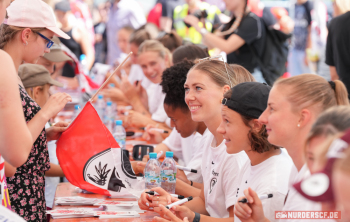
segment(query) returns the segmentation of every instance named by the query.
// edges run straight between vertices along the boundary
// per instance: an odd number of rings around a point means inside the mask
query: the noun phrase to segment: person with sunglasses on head
[[[199,196],[193,198],[193,200],[183,205],[180,218],[191,216],[190,221],[192,221],[194,212],[197,212],[196,218],[200,215],[201,220],[206,221],[232,221],[234,216],[233,209],[234,205],[230,200],[235,197],[238,185],[238,173],[248,159],[247,155],[243,151],[236,154],[227,154],[225,142],[222,134],[218,133],[217,129],[222,121],[220,104],[224,94],[232,87],[238,83],[255,81],[252,75],[239,75],[233,71],[229,65],[215,58],[206,58],[198,61],[196,65],[191,68],[187,75],[186,81],[184,85],[185,93],[185,101],[190,110],[193,121],[204,122],[210,133],[199,145],[203,150],[201,170],[202,171],[203,183]],[[166,205],[176,200],[171,198],[166,192],[162,192],[161,188],[155,188],[156,191],[162,195],[159,199],[150,197],[146,195],[142,194],[139,202],[140,209],[145,209],[152,204],[153,210],[163,215],[163,211],[160,211],[159,205]],[[173,210],[179,209],[177,205]],[[161,222],[161,217],[156,219]]]
[[[46,172],[50,167],[50,163],[48,158],[47,141],[53,140],[57,139],[61,132],[65,130],[66,123],[58,123],[54,126],[44,130],[45,123],[63,109],[67,102],[71,101],[71,97],[65,93],[59,93],[52,95],[43,107],[40,107],[28,96],[18,76],[19,89],[25,118],[34,143],[26,162],[18,168],[14,176],[7,178],[8,186],[12,208],[14,211],[28,221],[42,221],[46,220],[46,208],[44,191],[45,181],[44,177]],[[40,0],[15,0],[11,4],[7,9],[8,18],[0,27],[0,48],[7,52],[12,58],[14,62],[16,72],[23,62],[28,63],[36,63],[41,56],[50,51],[49,47],[53,45],[52,37],[56,35],[67,38],[70,38],[57,27],[53,12],[49,5]]]

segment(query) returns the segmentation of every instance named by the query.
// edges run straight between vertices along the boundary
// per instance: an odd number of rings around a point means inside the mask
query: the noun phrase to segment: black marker
[[[174,194],[170,194],[171,196],[176,198],[179,199],[184,199],[185,197],[181,195]],[[150,195],[160,196],[159,195],[157,192],[153,191],[148,191],[144,192]]]
[[[273,194],[262,194],[264,195],[260,195],[258,196],[260,200],[269,199],[267,198],[272,198],[273,196]],[[248,200],[245,198],[244,198],[239,201],[238,202],[244,203],[248,203]]]
[[[179,169],[185,171],[192,172],[193,173],[197,173],[197,170],[182,166],[178,165],[176,165],[177,169]]]

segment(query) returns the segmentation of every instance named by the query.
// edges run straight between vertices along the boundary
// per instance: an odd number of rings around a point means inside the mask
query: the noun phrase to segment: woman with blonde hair
[[[346,0],[334,0],[333,3],[333,16],[335,17],[343,14],[349,11],[350,11],[350,1]]]
[[[312,126],[323,111],[331,107],[339,105],[350,105],[347,96],[347,91],[343,83],[338,80],[328,82],[320,76],[309,74],[304,74],[290,78],[278,80],[271,89],[268,101],[268,107],[260,117],[259,121],[265,125],[268,133],[268,141],[275,145],[286,148],[293,161],[296,168],[292,173],[289,182],[291,184],[298,182],[310,173],[305,163],[304,153],[304,149],[307,138]],[[235,206],[235,215],[242,220],[263,220],[268,221],[265,217],[262,208],[261,202],[256,193],[252,189],[248,189],[243,192],[250,204],[245,204],[237,202]],[[319,210],[320,207],[312,202],[300,197],[295,190],[290,188],[283,210],[286,211],[315,210]]]
[[[203,185],[199,195],[189,202],[182,206],[180,216],[182,218],[187,217],[192,222],[195,212],[200,214],[201,220],[214,221],[232,221],[234,216],[233,212],[234,204],[232,200],[236,195],[238,184],[238,173],[243,165],[248,159],[247,155],[243,151],[236,154],[228,154],[226,151],[226,142],[221,134],[216,131],[222,121],[221,110],[221,101],[225,93],[232,87],[243,82],[249,81],[253,78],[247,78],[236,73],[233,70],[227,63],[211,58],[207,58],[196,61],[198,62],[188,73],[186,81],[184,85],[185,91],[185,101],[190,110],[193,121],[204,122],[210,132],[206,137],[202,139],[200,146],[203,150],[202,165],[201,167],[203,180]],[[159,212],[159,204],[166,205],[170,202],[176,201],[171,199],[170,195],[160,188],[153,189],[161,195],[160,200],[156,197],[149,197],[146,195],[142,195],[139,202],[140,207],[147,210],[153,206],[155,211]],[[163,219],[157,217],[157,221],[162,221]],[[172,210],[180,209],[178,206]]]
[[[31,151],[25,163],[18,167],[14,176],[7,179],[12,208],[14,211],[28,221],[41,221],[46,220],[46,208],[44,192],[45,182],[44,175],[51,165],[48,158],[47,141],[57,139],[61,132],[65,130],[66,123],[59,123],[44,131],[45,124],[63,108],[67,102],[71,101],[71,97],[67,94],[63,93],[58,93],[50,97],[45,106],[40,108],[28,95],[17,75],[21,101],[26,122],[33,141]],[[7,9],[8,18],[0,27],[0,47],[11,56],[15,66],[16,72],[22,62],[31,63],[36,63],[41,55],[48,52],[53,43],[52,38],[55,35],[68,38],[56,25],[56,21],[51,8],[44,2],[40,0],[24,1],[26,0],[15,0],[11,4]]]

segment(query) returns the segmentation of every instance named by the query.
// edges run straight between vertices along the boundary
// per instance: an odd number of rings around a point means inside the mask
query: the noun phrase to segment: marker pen
[[[258,196],[260,200],[269,199],[267,198],[272,198],[273,196],[273,194],[262,194],[264,195],[260,195]],[[238,202],[244,203],[248,203],[248,201],[245,197],[244,199],[242,199],[239,201]]]
[[[192,200],[193,198],[191,195],[190,197],[183,199],[179,201],[173,203],[166,206],[164,206],[168,209],[170,209],[174,206],[180,205]]]
[[[152,128],[149,130],[156,131],[162,133],[168,133],[168,131],[162,129],[156,128]]]
[[[148,130],[152,130],[162,133],[170,133],[166,130],[165,130],[157,128],[152,128]],[[144,127],[139,128],[142,130],[146,130],[146,128]]]
[[[174,194],[170,194],[171,196],[176,198],[179,199],[184,199],[185,197],[181,195]],[[157,192],[153,191],[148,191],[144,193],[146,193],[152,195],[159,196],[159,194]]]
[[[182,166],[178,165],[176,165],[177,169],[179,169],[185,171],[192,172],[193,173],[197,173],[197,170]]]
[[[157,155],[157,159],[158,159],[163,155],[163,151],[160,151]]]

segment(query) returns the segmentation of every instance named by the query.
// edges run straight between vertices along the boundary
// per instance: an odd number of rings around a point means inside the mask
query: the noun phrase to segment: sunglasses
[[[54,42],[45,36],[38,32],[34,32],[37,34],[48,42],[47,44],[47,48],[51,48],[54,43]]]
[[[226,72],[227,75],[230,83],[230,87],[232,88],[233,87],[230,76],[228,73],[227,69],[227,65],[222,55],[216,55],[218,56],[208,57],[201,59],[197,60],[198,62],[207,61],[215,60],[222,61],[224,63]],[[221,59],[223,60],[220,60]]]

